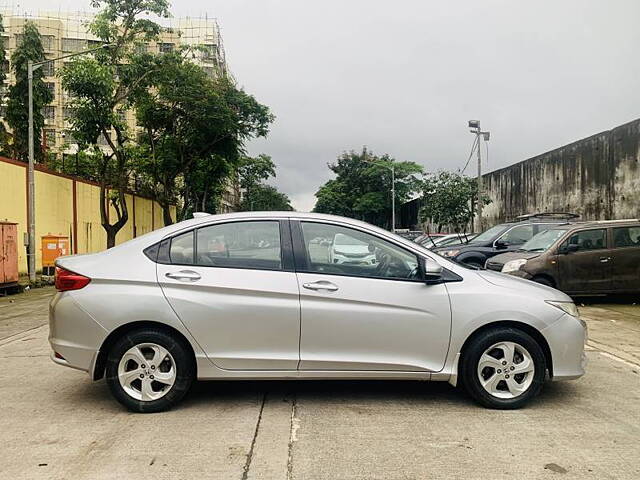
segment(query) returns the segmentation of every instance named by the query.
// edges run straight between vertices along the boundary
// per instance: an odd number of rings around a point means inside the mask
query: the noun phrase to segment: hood
[[[475,272],[483,279],[494,286],[522,291],[525,289],[533,296],[536,294],[545,300],[568,301],[572,301],[570,297],[562,292],[551,287],[546,286],[529,280],[523,279],[509,275],[485,270]]]
[[[524,259],[529,260],[538,257],[542,252],[535,252],[515,251],[500,254],[490,258],[487,263],[495,264],[502,266],[509,261],[519,259]]]

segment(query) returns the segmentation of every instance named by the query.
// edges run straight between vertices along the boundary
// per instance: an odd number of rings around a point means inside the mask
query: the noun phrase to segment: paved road
[[[507,412],[483,410],[447,384],[408,382],[200,382],[178,409],[157,415],[131,415],[111,399],[104,382],[91,383],[86,374],[54,365],[48,358],[46,303],[52,290],[43,289],[0,300],[0,479],[112,479],[116,478],[247,479],[555,479],[640,479],[640,312],[637,308],[593,305],[582,310],[590,324],[594,348],[590,348],[588,374],[579,381],[547,385],[542,395],[529,408]]]

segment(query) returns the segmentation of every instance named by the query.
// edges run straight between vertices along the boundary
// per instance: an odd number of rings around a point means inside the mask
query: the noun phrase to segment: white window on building
[[[135,53],[138,54],[144,54],[148,52],[148,44],[144,43],[136,43],[134,49]]]
[[[202,67],[203,71],[207,74],[207,76],[211,78],[215,78],[216,76],[216,68],[214,67],[213,67],[206,66]]]
[[[43,76],[48,77],[54,76],[55,74],[55,62],[51,61],[48,62],[43,64],[41,68],[43,73]]]
[[[46,105],[45,107],[44,105],[42,112],[45,120],[55,121],[55,107],[50,105]]]
[[[42,42],[44,50],[46,51],[50,51],[55,50],[55,36],[51,35],[41,35]]]
[[[217,45],[213,44],[204,44],[206,45],[202,45],[203,51],[203,60],[210,61],[216,60],[218,51],[217,50]]]
[[[46,129],[45,128],[43,137],[46,145],[48,148],[55,147],[56,143],[56,134],[55,130],[51,129]]]
[[[173,52],[175,45],[174,43],[159,43],[159,49],[160,53],[169,53]]]
[[[62,52],[76,52],[88,49],[88,43],[86,39],[68,38],[62,38]]]
[[[45,82],[44,84],[46,88],[50,91],[51,94],[53,99],[55,100],[55,83],[51,82]]]

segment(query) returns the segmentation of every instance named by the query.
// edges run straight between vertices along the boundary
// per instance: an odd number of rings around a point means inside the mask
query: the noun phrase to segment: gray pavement
[[[640,479],[640,309],[596,304],[582,309],[592,335],[587,376],[574,382],[548,384],[539,398],[526,409],[508,412],[483,410],[447,384],[414,382],[199,382],[178,409],[165,413],[143,416],[129,413],[112,400],[104,382],[91,382],[86,374],[54,365],[48,358],[46,303],[53,290],[43,289],[0,300],[0,479],[127,479],[131,478],[188,479],[494,479],[505,478],[550,479],[555,478]]]

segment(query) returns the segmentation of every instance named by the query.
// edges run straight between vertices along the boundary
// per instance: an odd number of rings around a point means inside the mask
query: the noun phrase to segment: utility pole
[[[33,114],[33,78],[34,64],[32,60],[28,60],[28,115],[29,119],[28,126],[28,185],[29,189],[28,194],[28,215],[29,219],[28,230],[28,262],[29,280],[32,285],[36,282],[35,224],[35,195],[34,168],[35,164],[34,151],[34,137]]]
[[[490,131],[482,132],[480,126],[480,120],[469,120],[468,125],[471,129],[470,132],[476,134],[477,152],[477,189],[478,189],[476,206],[477,210],[478,226],[479,232],[483,232],[482,217],[482,201],[483,187],[482,172],[481,149],[481,134],[485,141],[489,141],[490,135]]]

